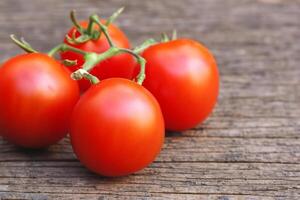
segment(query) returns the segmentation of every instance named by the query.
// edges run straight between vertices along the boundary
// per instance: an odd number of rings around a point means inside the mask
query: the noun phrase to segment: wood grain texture
[[[8,39],[8,35],[12,33],[23,36],[36,48],[45,51],[59,43],[70,25],[67,12],[71,9],[77,9],[79,17],[83,18],[94,12],[107,16],[118,8],[124,5],[126,9],[118,23],[127,33],[134,45],[149,37],[157,37],[163,31],[171,32],[175,27],[182,37],[190,37],[201,41],[210,48],[218,60],[221,77],[221,90],[218,104],[212,115],[207,121],[196,128],[182,133],[168,133],[163,151],[153,164],[144,170],[127,177],[110,179],[97,176],[85,169],[76,159],[72,151],[68,138],[44,151],[31,151],[19,149],[3,140],[0,141],[0,199],[218,199],[224,200],[233,199],[300,199],[300,48],[300,0],[292,0],[162,0],[141,1],[137,0],[125,1],[114,0],[106,1],[88,0],[84,1],[36,0],[0,0],[0,61],[20,52]]]

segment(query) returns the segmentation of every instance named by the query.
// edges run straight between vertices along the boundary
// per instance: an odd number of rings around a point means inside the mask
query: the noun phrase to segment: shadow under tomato
[[[166,132],[165,136],[168,137],[181,137],[183,134],[183,132],[179,131],[166,131]]]
[[[29,154],[33,156],[35,155],[46,154],[44,153],[49,153],[49,147],[39,148],[28,148],[17,146],[12,144],[16,150],[16,151],[21,152],[25,154]]]

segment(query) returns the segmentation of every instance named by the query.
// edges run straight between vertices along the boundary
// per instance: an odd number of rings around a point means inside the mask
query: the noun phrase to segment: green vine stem
[[[10,37],[14,43],[26,52],[29,53],[39,53],[39,52],[32,48],[30,44],[23,39],[25,38],[18,39],[12,34]],[[64,50],[73,50],[73,51],[78,53],[85,54],[85,52],[67,45],[66,44],[62,44],[52,49],[48,54],[48,56],[53,57],[56,52],[57,54],[57,51]],[[77,60],[73,60],[65,59],[61,62],[66,66],[73,66],[77,64]]]
[[[64,61],[63,59],[63,64],[68,67],[72,66],[77,65],[77,60],[73,60],[65,59]]]
[[[116,47],[108,32],[108,28],[106,24],[102,24],[98,16],[93,14],[90,18],[91,27],[95,24],[98,25],[101,31],[105,36],[110,46],[108,50],[100,54],[91,52],[86,52],[77,48],[71,46],[64,43],[60,44],[49,51],[48,54],[50,57],[54,57],[55,54],[59,52],[71,51],[83,55],[85,61],[81,69],[79,69],[72,73],[71,77],[75,80],[79,80],[83,78],[90,80],[91,83],[95,84],[101,81],[96,77],[89,73],[96,65],[102,61],[110,58],[114,56],[122,53],[126,53],[130,54],[135,57],[140,66],[140,71],[136,78],[137,83],[141,85],[145,78],[145,68],[146,60],[142,57],[139,54],[151,45],[156,44],[156,40],[152,39],[147,40],[141,45],[132,50],[130,49]],[[11,36],[12,40],[20,47],[29,53],[33,53],[38,52],[32,48],[27,42],[22,39],[21,41],[17,40],[12,34]],[[76,61],[70,60],[63,60],[64,64],[67,66],[71,66],[77,63]],[[73,20],[79,30],[83,31],[78,23],[76,23],[76,19],[73,11],[71,15]],[[115,14],[110,21],[112,21],[119,14]],[[118,13],[122,12],[121,8]]]
[[[81,79],[82,78],[91,78],[85,75],[91,70],[99,63],[102,61],[121,53],[127,53],[133,55],[137,60],[137,61],[140,65],[140,71],[136,78],[138,84],[142,85],[143,82],[145,78],[145,66],[146,62],[144,58],[143,58],[138,54],[142,51],[147,48],[155,42],[153,39],[150,39],[145,42],[134,50],[116,47],[111,38],[108,32],[107,27],[106,25],[102,24],[97,15],[92,15],[89,20],[99,26],[100,30],[102,31],[106,38],[110,46],[108,50],[103,53],[99,54],[95,53],[86,53],[80,52],[78,53],[83,53],[85,61],[85,62],[82,67],[82,69],[80,69],[74,72],[72,77],[77,80]],[[92,82],[94,81],[90,79],[91,83]]]
[[[151,46],[155,44],[157,44],[156,40],[151,38],[145,41],[139,46],[135,47],[133,50],[134,53],[139,54],[141,53],[146,49]]]
[[[169,42],[170,40],[169,36],[165,33],[162,33],[161,36],[161,42]]]
[[[108,42],[111,47],[115,47],[115,46],[108,32],[108,26],[102,24],[98,16],[99,15],[94,15],[96,14],[90,16],[90,22],[93,26],[94,23],[98,25],[101,31],[105,36]]]
[[[10,35],[11,41],[12,39],[14,43],[26,52],[29,53],[35,53],[39,52],[37,51],[31,47],[32,46],[28,43],[27,43],[22,37],[20,42],[16,37],[14,37],[16,36],[12,34]]]
[[[98,39],[103,32],[110,46],[110,48],[105,52],[101,54],[89,53],[84,54],[85,63],[83,64],[82,69],[75,71],[73,77],[74,79],[89,78],[86,74],[95,66],[102,61],[121,53],[128,53],[134,56],[137,60],[140,65],[140,71],[136,79],[138,84],[142,85],[145,78],[145,63],[146,63],[145,59],[138,54],[150,46],[156,43],[154,39],[150,39],[144,42],[141,46],[137,47],[133,50],[121,48],[116,47],[108,32],[108,26],[124,11],[124,6],[116,11],[113,15],[109,17],[105,24],[102,24],[99,18],[96,14],[90,16],[88,25],[87,29],[82,28],[77,21],[75,15],[75,11],[71,11],[71,19],[74,25],[81,34],[80,38],[75,38],[75,34],[71,37],[73,38],[67,37],[68,41],[75,43],[80,43],[85,42],[91,39]],[[100,31],[97,29],[93,29],[94,24],[98,25]],[[63,52],[63,45],[61,49]],[[58,45],[58,49],[60,48]]]
[[[176,40],[177,38],[177,30],[173,30],[172,35],[172,40]]]
[[[109,17],[105,24],[107,26],[108,26],[118,18],[120,14],[124,11],[125,7],[122,7],[120,8]]]
[[[100,82],[100,81],[97,77],[92,75],[85,70],[83,69],[78,69],[78,70],[71,74],[71,78],[75,80],[82,80],[80,79],[84,78],[88,80],[93,84],[96,84]]]
[[[84,55],[85,55],[88,53],[84,51],[79,49],[63,43],[64,44],[61,44],[55,47],[48,52],[48,55],[51,57],[53,57],[56,53],[61,52],[70,51]]]
[[[178,39],[177,38],[177,31],[175,30],[172,31],[172,36],[170,40],[170,38],[166,33],[162,33],[161,36],[161,42],[164,42],[162,43],[167,42],[174,40]]]
[[[75,10],[72,10],[70,14],[70,17],[73,24],[76,29],[73,33],[71,37],[68,35],[66,35],[66,40],[71,44],[79,44],[84,43],[90,40],[96,40],[100,38],[101,37],[102,29],[99,30],[94,28],[95,21],[90,17],[88,24],[86,29],[80,25],[81,24],[77,21],[75,13]],[[106,21],[105,26],[108,27],[113,21],[117,19],[118,16],[123,12],[124,8],[125,7],[122,7],[112,14]],[[76,30],[80,33],[80,36],[78,37],[75,36]],[[97,16],[98,17],[99,16],[95,15],[93,16]]]
[[[76,11],[75,10],[71,10],[70,14],[70,18],[73,24],[78,31],[79,32],[82,34],[84,34],[84,29],[78,22],[76,18],[76,13],[75,15]]]
[[[147,40],[141,45],[135,48],[134,50],[122,48],[117,47],[111,42],[111,47],[106,51],[100,54],[95,53],[91,52],[87,52],[63,43],[58,45],[49,51],[47,55],[53,57],[59,52],[72,51],[80,54],[84,56],[85,62],[82,67],[82,68],[72,73],[71,77],[75,80],[79,80],[83,78],[90,80],[91,83],[95,84],[99,82],[98,78],[89,73],[96,65],[102,61],[121,53],[127,53],[133,55],[137,60],[140,65],[140,71],[136,78],[138,84],[142,85],[145,78],[145,66],[146,60],[138,54],[142,51],[155,43],[154,39]],[[20,47],[25,51],[29,53],[36,53],[39,51],[34,50],[24,39],[20,40],[16,39],[14,35],[11,35],[12,40]],[[111,39],[109,34],[108,34],[106,26],[100,23],[96,17],[95,22],[101,26],[104,33],[108,41],[111,41]],[[67,66],[71,66],[75,65],[77,61],[71,60],[64,60],[63,63]]]
[[[145,78],[145,67],[146,61],[138,54],[150,46],[157,42],[153,39],[146,40],[142,45],[135,48],[134,50],[116,47],[110,36],[106,25],[102,24],[97,15],[93,15],[90,17],[90,21],[99,26],[100,30],[102,31],[106,38],[110,46],[108,50],[100,54],[95,53],[91,52],[86,52],[66,44],[61,44],[53,48],[48,54],[50,56],[54,56],[57,52],[72,51],[78,53],[84,56],[85,63],[83,64],[82,68],[72,73],[72,79],[79,80],[83,78],[90,80],[94,84],[99,82],[98,78],[89,73],[96,65],[102,61],[121,53],[127,53],[133,55],[137,60],[140,65],[140,71],[136,78],[137,83],[141,85]]]

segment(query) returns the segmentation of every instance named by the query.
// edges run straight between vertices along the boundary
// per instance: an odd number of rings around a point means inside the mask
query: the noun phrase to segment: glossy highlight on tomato
[[[170,130],[180,131],[189,129],[204,121],[212,111],[217,100],[219,89],[219,76],[216,62],[213,56],[206,47],[195,41],[188,39],[178,39],[171,41],[157,44],[150,47],[144,51],[142,55],[146,60],[146,78],[143,85],[156,97],[161,107],[164,116],[166,128]]]
[[[123,54],[116,55],[102,62],[97,65],[91,70],[91,74],[97,77],[101,80],[114,77],[118,77],[130,79],[132,78],[136,62],[133,56],[126,53],[121,53]],[[69,45],[88,52],[102,53],[110,48],[109,44],[104,34],[102,33],[100,38],[96,40],[90,40],[86,42],[79,44],[70,44],[65,38],[64,43]],[[108,32],[110,35],[112,40],[117,47],[124,48],[130,48],[130,44],[128,39],[124,33],[116,26],[113,24],[108,25]],[[74,66],[68,68],[74,71],[82,67],[84,60],[82,55],[75,52],[69,51],[61,53],[61,58],[71,60],[77,60],[77,64]],[[81,91],[86,91],[91,85],[89,81],[85,80],[80,80],[79,83]],[[75,36],[78,37],[81,35],[76,29],[77,28],[73,27],[68,32],[69,37],[73,37],[72,36],[75,31]],[[88,22],[84,21],[79,24],[84,28],[87,28]],[[103,20],[100,22],[105,23],[105,21]]]
[[[0,68],[0,132],[2,137],[15,144],[23,147],[34,148],[39,148],[46,147],[57,142],[67,134],[68,130],[69,122],[72,111],[79,98],[79,89],[77,83],[70,78],[70,72],[62,65],[47,55],[39,53],[25,54],[19,55],[8,60]]]
[[[141,86],[134,82],[126,79],[118,78],[110,78],[102,81],[98,84],[92,86],[82,97],[76,106],[73,113],[71,124],[70,136],[73,149],[78,158],[87,168],[96,173],[106,176],[121,176],[130,174],[142,169],[151,163],[159,153],[163,144],[164,138],[164,123],[162,114],[159,105],[151,93]]]

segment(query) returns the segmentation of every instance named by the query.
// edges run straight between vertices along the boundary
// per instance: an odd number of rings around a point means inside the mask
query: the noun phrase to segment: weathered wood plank
[[[174,136],[167,139],[164,149],[161,154],[157,159],[157,162],[255,162],[278,163],[300,163],[300,140],[293,138],[289,139],[285,138],[249,138],[215,137],[195,136],[197,137],[187,136]],[[20,161],[41,160],[47,161],[56,160],[68,160],[73,161],[75,157],[69,144],[68,139],[58,145],[53,146],[47,151],[40,152],[38,151],[32,151],[18,150],[13,146],[9,144],[1,144],[0,162],[11,161]]]
[[[212,49],[217,58],[221,75],[221,87],[218,105],[209,119],[194,129],[181,133],[169,133],[161,155],[148,168],[131,176],[112,179],[100,177],[91,173],[80,164],[73,153],[68,138],[44,151],[30,151],[18,148],[0,139],[0,199],[184,199],[300,199],[300,69],[299,65],[300,45],[300,0],[188,0],[182,1],[178,0],[126,1],[119,0],[101,1],[90,0],[86,1],[32,0],[1,0],[0,5],[0,60],[2,61],[20,52],[8,39],[8,35],[12,33],[24,36],[36,48],[45,51],[60,42],[70,23],[67,18],[69,9],[77,9],[79,17],[83,18],[94,12],[101,12],[105,17],[121,6],[126,5],[125,13],[117,22],[128,34],[133,43],[137,44],[148,37],[157,37],[162,32],[177,29],[180,36],[194,38],[203,42]]]
[[[131,195],[144,192],[153,194],[189,193],[193,195],[205,193],[219,195],[225,194],[240,195],[258,195],[263,194],[267,196],[285,196],[287,190],[290,195],[299,195],[299,186],[294,185],[299,181],[299,165],[293,164],[242,163],[205,163],[201,164],[197,163],[164,163],[163,167],[160,163],[155,163],[149,168],[132,176],[112,179],[98,177],[89,172],[76,162],[64,162],[60,163],[54,162],[30,162],[11,162],[6,164],[1,170],[0,177],[1,191],[13,192],[20,192],[25,191],[29,193],[72,194],[103,194],[112,193],[121,195],[126,194]],[[68,168],[68,175],[64,172]],[[171,176],[176,173],[176,177]]]

